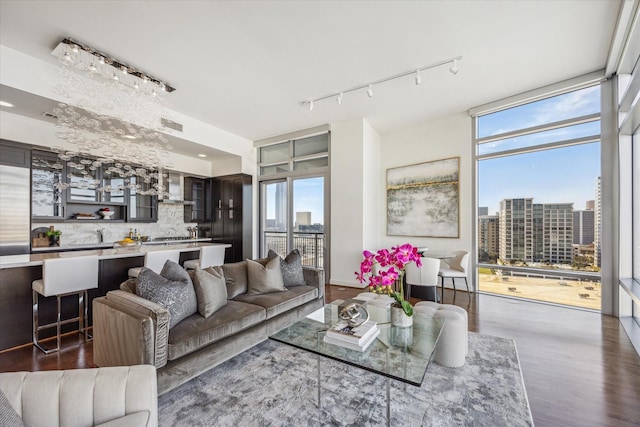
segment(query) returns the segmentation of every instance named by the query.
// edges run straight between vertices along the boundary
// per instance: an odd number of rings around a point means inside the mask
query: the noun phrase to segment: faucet
[[[97,232],[99,236],[99,243],[103,243],[104,241],[104,234],[105,230],[103,227],[102,229],[98,229]]]

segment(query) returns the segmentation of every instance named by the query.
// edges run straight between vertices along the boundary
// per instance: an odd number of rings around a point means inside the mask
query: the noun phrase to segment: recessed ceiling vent
[[[183,132],[183,125],[181,124],[165,118],[161,118],[161,124],[165,127],[181,132]]]
[[[48,118],[55,120],[58,120],[58,116],[55,115],[49,112],[44,112],[43,111],[42,116]]]

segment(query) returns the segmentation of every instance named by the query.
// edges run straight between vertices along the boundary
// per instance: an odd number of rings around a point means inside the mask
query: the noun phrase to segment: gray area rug
[[[268,340],[158,398],[160,426],[371,426],[386,425],[386,377],[325,358],[321,358],[322,380],[322,410],[317,407],[317,356],[288,345]],[[458,368],[446,368],[431,362],[421,388],[391,380],[391,426],[533,426],[514,341],[470,332],[469,337],[469,352],[465,366]]]

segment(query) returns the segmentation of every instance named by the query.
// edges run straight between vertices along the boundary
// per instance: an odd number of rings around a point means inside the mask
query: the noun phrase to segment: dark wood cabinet
[[[184,209],[184,222],[189,223],[195,222],[200,223],[208,221],[205,214],[207,204],[209,204],[210,197],[207,193],[206,188],[206,179],[193,177],[184,177],[184,197],[185,201],[194,202],[191,204],[185,204]]]
[[[214,242],[231,244],[226,253],[225,262],[234,262],[241,261],[247,258],[252,258],[252,176],[243,174],[211,178],[212,198],[213,204],[212,237]]]

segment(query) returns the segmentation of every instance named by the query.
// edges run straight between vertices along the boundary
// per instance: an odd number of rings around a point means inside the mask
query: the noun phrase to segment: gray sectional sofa
[[[185,318],[170,328],[170,311],[161,305],[137,295],[125,281],[120,290],[108,292],[106,296],[93,299],[93,352],[94,362],[98,367],[146,364],[154,365],[157,369],[159,395],[166,392],[265,340],[271,335],[324,305],[324,278],[322,269],[301,268],[305,283],[286,287],[281,291],[253,294],[247,292],[243,285],[233,278],[250,260],[215,268],[226,271],[226,303],[207,318],[197,312]]]

